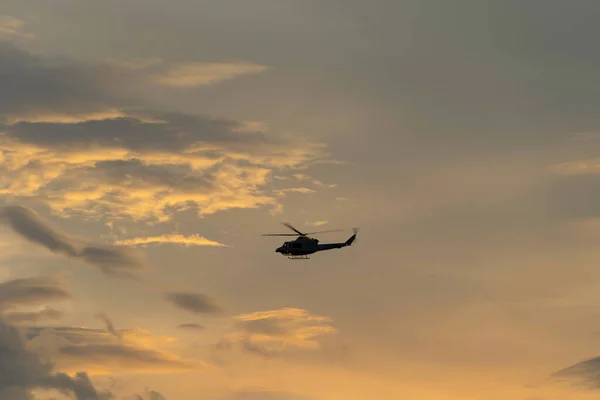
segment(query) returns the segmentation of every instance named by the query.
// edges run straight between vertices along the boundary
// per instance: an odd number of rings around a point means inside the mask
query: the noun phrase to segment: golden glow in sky
[[[600,273],[599,89],[597,45],[599,5],[594,2],[529,1],[320,1],[242,0],[104,2],[3,0],[0,15],[0,400],[42,399],[117,400],[572,400],[597,398],[600,385],[599,339]],[[317,236],[321,243],[344,243],[358,226],[361,230],[352,246],[313,254],[309,260],[289,260],[274,251],[290,238],[260,236],[272,232],[287,232],[283,220],[303,231],[342,229]]]

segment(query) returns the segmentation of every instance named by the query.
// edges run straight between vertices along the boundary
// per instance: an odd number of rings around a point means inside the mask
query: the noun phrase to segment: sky
[[[364,400],[581,400],[600,396],[600,127],[599,26],[600,4],[592,0],[393,0],[302,0],[144,0],[85,2],[74,0],[2,0],[0,12],[0,400]],[[286,238],[260,236],[265,233],[288,233],[282,222],[289,222],[302,231],[343,230],[318,236],[322,243],[346,241],[359,226],[358,238],[351,247],[314,254],[310,260],[292,261],[274,252]]]

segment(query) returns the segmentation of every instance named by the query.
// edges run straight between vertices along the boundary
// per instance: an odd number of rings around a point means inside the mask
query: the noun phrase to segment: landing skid
[[[294,260],[305,259],[309,259],[311,258],[306,255],[295,255],[291,256],[288,256],[288,259]]]

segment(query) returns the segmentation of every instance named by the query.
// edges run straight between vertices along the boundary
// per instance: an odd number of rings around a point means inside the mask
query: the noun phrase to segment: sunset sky
[[[596,0],[294,0],[103,0],[1,0],[0,11],[0,400],[586,400],[600,397],[600,267],[600,3]],[[284,220],[304,231],[345,229],[317,237],[323,242],[344,242],[360,226],[358,238],[351,247],[319,253],[304,261],[289,260],[274,252],[287,238],[260,237],[265,233],[285,233]]]

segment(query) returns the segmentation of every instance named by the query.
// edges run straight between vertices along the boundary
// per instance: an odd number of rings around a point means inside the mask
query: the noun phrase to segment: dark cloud
[[[84,362],[97,362],[100,366],[105,362],[109,364],[117,362],[125,365],[131,363],[149,366],[169,366],[167,367],[175,366],[183,369],[191,367],[188,363],[166,359],[162,354],[156,351],[142,348],[138,348],[131,345],[123,344],[84,344],[82,345],[69,345],[61,346],[60,351],[60,355],[72,360],[78,359]]]
[[[222,308],[216,303],[214,299],[207,295],[199,293],[183,292],[169,292],[165,294],[165,299],[177,307],[190,312],[198,314],[214,314],[222,312]]]
[[[184,324],[181,324],[177,326],[182,329],[193,330],[204,330],[205,328],[203,325],[195,323],[188,323]]]
[[[192,370],[200,367],[201,363],[183,360],[175,356],[137,344],[136,339],[137,335],[143,335],[143,340],[152,342],[153,337],[135,330],[125,330],[110,332],[100,329],[93,329],[63,326],[49,327],[33,326],[27,328],[27,337],[29,344],[40,353],[55,361],[59,365],[67,365],[94,366],[102,368],[111,368],[115,367],[141,371],[159,371],[157,372]]]
[[[75,112],[97,107],[107,101],[107,88],[114,86],[117,71],[107,68],[74,63],[70,61],[55,59],[43,59],[36,57],[8,42],[0,40],[0,83],[5,94],[0,100],[0,120],[8,115],[20,112],[43,111],[53,111],[68,108]]]
[[[0,209],[0,217],[3,222],[8,225],[17,233],[28,240],[38,245],[45,247],[49,250],[56,253],[60,253],[70,257],[77,257],[80,253],[73,239],[61,232],[56,231],[40,218],[38,214],[31,210],[21,206],[8,206]]]
[[[194,172],[190,166],[186,165],[149,165],[145,164],[140,160],[117,160],[113,161],[98,162],[95,167],[89,169],[91,179],[95,175],[99,175],[109,183],[119,185],[126,187],[149,187],[169,189],[175,189],[185,192],[200,192],[204,190],[207,194],[213,188],[215,177],[208,172],[201,176],[194,176]]]
[[[101,400],[114,398],[107,392],[97,392],[86,373],[80,372],[74,378],[62,373],[54,374],[52,365],[43,363],[38,355],[28,350],[19,330],[13,326],[0,319],[0,398],[13,400],[32,399],[31,390],[37,388],[54,389],[74,395],[77,400]]]
[[[241,391],[225,396],[222,400],[311,400],[307,397],[306,397],[289,393],[277,391]]]
[[[71,150],[118,146],[133,151],[181,152],[196,144],[217,143],[247,149],[249,145],[258,151],[263,146],[282,145],[288,143],[277,136],[269,135],[258,129],[246,129],[240,132],[244,125],[232,120],[172,112],[149,110],[142,111],[138,105],[126,106],[115,90],[106,90],[122,87],[124,81],[136,76],[128,69],[114,65],[98,64],[94,65],[78,63],[71,60],[51,60],[31,54],[9,43],[0,42],[0,83],[5,94],[0,102],[0,117],[12,113],[18,115],[19,111],[71,113],[74,106],[88,103],[94,106],[88,112],[117,108],[139,116],[108,117],[104,119],[82,121],[78,123],[19,122],[6,127],[7,137],[49,148],[67,148]],[[129,104],[136,103],[130,99]]]
[[[287,334],[291,331],[281,323],[287,320],[283,319],[277,318],[263,318],[265,319],[245,320],[239,321],[236,323],[238,328],[246,332],[254,334],[279,335],[283,335]]]
[[[86,262],[91,265],[99,267],[104,274],[129,278],[136,278],[136,274],[127,270],[134,269],[138,269],[144,266],[143,261],[131,249],[120,246],[96,245],[87,245],[82,247],[79,256]]]
[[[143,395],[136,395],[135,400],[167,400],[161,393],[151,390],[153,391],[149,391],[147,395],[141,396]]]
[[[124,117],[101,120],[86,121],[74,124],[48,123],[35,123],[23,122],[12,125],[8,130],[8,137],[13,138],[25,143],[29,143],[50,148],[62,148],[67,147],[71,150],[89,149],[94,146],[107,147],[119,146],[132,151],[160,151],[175,152],[187,150],[194,144],[199,144],[203,141],[219,142],[232,144],[238,141],[245,143],[266,144],[263,135],[252,135],[244,136],[232,131],[242,126],[232,121],[212,119],[204,117],[181,117],[171,114],[161,114],[153,113],[153,118],[164,117],[167,123],[144,122],[140,119],[132,117]]]
[[[272,343],[270,348],[265,345],[260,344],[255,342],[249,337],[245,337],[244,339],[240,340],[239,345],[242,352],[248,353],[262,357],[268,358],[272,358],[276,356],[280,356],[282,354],[281,349],[282,346],[274,350]]]
[[[551,378],[557,381],[565,381],[574,385],[577,386],[592,390],[596,390],[600,389],[600,357],[596,357],[576,364],[558,371],[551,375]]]
[[[106,331],[102,329],[97,329],[63,326],[29,326],[26,331],[26,338],[30,340],[41,337],[45,334],[50,334],[65,340],[65,343],[74,344],[99,343],[106,343]]]
[[[21,304],[36,304],[41,302],[63,300],[72,298],[70,291],[65,286],[64,280],[58,275],[53,276],[37,277],[16,279],[0,283],[0,307],[9,307]]]
[[[57,310],[50,307],[45,307],[42,311],[20,312],[15,312],[9,313],[5,315],[6,320],[14,324],[25,323],[37,322],[43,319],[47,319],[56,320],[60,319],[65,314],[61,311]]]
[[[54,229],[35,212],[22,206],[8,206],[0,209],[0,219],[11,227],[17,233],[31,242],[44,247],[53,252],[62,254],[68,257],[80,259],[91,265],[98,267],[104,274],[111,274],[130,273],[121,269],[138,269],[145,264],[129,249],[117,246],[87,244],[81,240],[76,239]]]
[[[114,399],[114,396],[109,392],[98,392],[95,388],[86,372],[78,372],[74,378],[73,378],[66,374],[60,373],[44,378],[40,381],[40,387],[48,389],[56,389],[65,393],[72,393],[77,400],[91,400]]]
[[[103,313],[100,313],[95,316],[100,319],[105,323],[107,331],[117,338],[122,338],[121,334],[118,332],[116,330],[113,323],[107,315]]]

